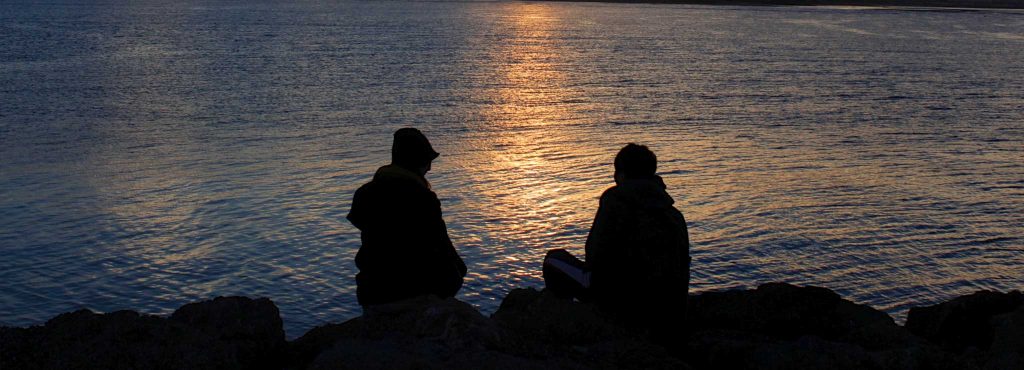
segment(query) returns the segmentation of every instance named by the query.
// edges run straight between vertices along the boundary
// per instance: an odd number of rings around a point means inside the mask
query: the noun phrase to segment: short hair
[[[622,174],[626,179],[643,179],[655,176],[657,164],[657,159],[655,154],[646,146],[633,143],[629,143],[619,151],[615,158],[614,165],[615,171]]]

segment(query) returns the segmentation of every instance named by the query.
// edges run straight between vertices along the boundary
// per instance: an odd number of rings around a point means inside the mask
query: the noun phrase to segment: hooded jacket
[[[461,287],[467,270],[465,264],[456,252],[447,232],[438,198],[421,175],[397,165],[390,165],[379,168],[371,181],[358,189],[355,193],[348,220],[361,231],[362,245],[357,253],[355,260],[359,272],[356,277],[358,302],[363,306],[392,302],[421,295],[433,294],[442,297],[453,297]]]
[[[667,193],[660,177],[655,176],[649,179],[627,179],[605,191],[601,196],[599,208],[586,243],[586,263],[592,272],[591,281],[592,294],[598,304],[619,313],[633,316],[654,314],[652,320],[660,315],[683,316],[689,281],[689,249],[688,234],[684,217],[673,205],[674,201]]]

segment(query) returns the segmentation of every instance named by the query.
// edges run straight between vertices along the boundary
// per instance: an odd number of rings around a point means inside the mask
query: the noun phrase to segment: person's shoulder
[[[607,205],[619,203],[622,203],[624,198],[627,196],[625,189],[618,185],[613,185],[607,189],[603,192],[600,198],[600,203],[603,205]]]
[[[398,188],[407,191],[412,191],[421,192],[425,191],[430,192],[430,188],[429,184],[423,176],[409,170],[396,165],[388,165],[379,168],[375,174],[371,183],[376,183],[378,187],[391,188]]]
[[[374,181],[371,180],[358,187],[354,192],[354,198],[361,198],[367,196],[367,194],[372,193],[374,188],[378,187],[377,186]]]
[[[620,195],[621,191],[621,188],[617,185],[613,185],[602,192],[601,198],[602,200]]]

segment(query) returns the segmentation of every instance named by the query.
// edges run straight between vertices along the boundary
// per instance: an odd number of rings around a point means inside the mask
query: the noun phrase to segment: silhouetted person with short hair
[[[557,294],[594,302],[601,308],[627,323],[650,329],[656,338],[662,341],[679,340],[685,315],[689,278],[689,245],[687,227],[682,213],[676,209],[663,181],[656,173],[657,158],[647,147],[630,143],[620,150],[615,159],[615,185],[602,194],[596,216],[585,245],[586,262],[580,261],[563,249],[549,251],[544,261],[544,276],[547,287]]]
[[[431,168],[431,162],[439,155],[420,131],[414,128],[403,128],[395,132],[392,150],[392,163],[379,168],[371,181],[358,189],[355,193],[348,219],[361,231],[362,244],[354,260],[359,271],[356,277],[358,301],[363,307],[388,303],[419,296],[434,295],[444,298],[454,296],[460,289],[467,271],[466,265],[457,253],[449,237],[437,195],[433,192],[424,176]]]

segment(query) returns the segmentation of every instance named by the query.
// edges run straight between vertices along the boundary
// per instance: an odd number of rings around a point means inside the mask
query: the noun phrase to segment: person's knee
[[[545,265],[557,264],[558,265],[567,265],[580,270],[586,270],[586,263],[573,255],[564,249],[555,249],[547,251],[543,263]]]
[[[587,295],[587,288],[589,285],[589,272],[586,270],[585,263],[574,256],[564,249],[555,249],[547,252],[543,263],[542,272],[546,288],[553,293],[560,297],[584,299]]]
[[[546,252],[544,260],[546,262],[551,259],[566,261],[577,259],[566,250],[564,249],[553,249]]]

